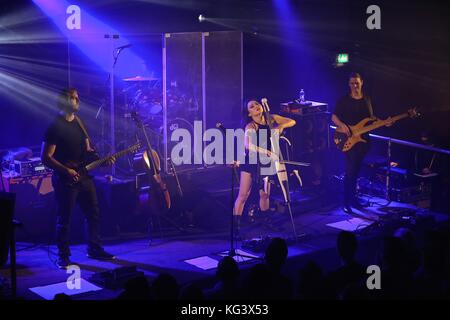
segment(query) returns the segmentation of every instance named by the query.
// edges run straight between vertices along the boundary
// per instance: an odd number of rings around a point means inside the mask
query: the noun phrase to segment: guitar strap
[[[372,116],[373,118],[374,113],[373,115],[373,110],[371,100],[369,96],[365,95],[364,94],[364,99],[368,108],[369,113],[371,118]]]
[[[75,115],[75,118],[80,127],[88,140],[89,140],[91,146],[93,149],[93,144],[91,140],[83,123],[79,117]]]

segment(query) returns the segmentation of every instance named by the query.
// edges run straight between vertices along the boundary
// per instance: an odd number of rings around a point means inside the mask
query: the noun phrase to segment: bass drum
[[[194,153],[193,146],[194,132],[194,128],[192,124],[187,120],[183,118],[175,118],[168,121],[167,126],[167,154],[168,158],[171,158],[176,167],[176,171],[191,168],[194,166]],[[175,131],[181,129],[183,129],[188,131],[191,137],[190,156],[190,163],[179,164],[180,160],[180,156],[186,157],[186,155],[172,154],[172,149],[181,141],[171,141],[171,138]],[[202,157],[202,155],[199,156]]]
[[[156,115],[159,115],[162,111],[163,107],[162,106],[162,96],[160,91],[155,89],[140,89],[136,91],[133,101],[133,108],[139,115],[143,121],[145,121],[151,118]]]

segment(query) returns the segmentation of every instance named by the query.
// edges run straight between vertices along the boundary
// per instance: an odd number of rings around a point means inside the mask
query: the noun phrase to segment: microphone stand
[[[115,117],[114,84],[114,72],[117,61],[119,56],[121,52],[125,47],[118,48],[115,54],[113,50],[113,63],[111,68],[109,77],[110,83],[110,128],[111,142],[110,153],[113,154],[116,152],[115,139]],[[115,177],[116,171],[116,164],[114,163],[111,167],[111,173],[112,177]],[[112,39],[118,39],[118,36],[116,37],[113,36]]]
[[[107,99],[103,98],[100,106],[97,111],[95,118],[97,121],[100,117],[100,139],[101,143],[100,146],[100,150],[95,150],[97,151],[101,154],[103,154],[107,153],[105,143],[105,125],[104,112],[104,108],[106,100]],[[109,75],[108,78],[106,82],[104,87],[106,87],[106,83],[110,82],[109,81]]]
[[[115,153],[115,123],[114,88],[114,72],[115,66],[117,62],[118,57],[121,51],[125,47],[121,47],[114,49],[113,48],[112,57],[113,60],[111,66],[110,71],[104,85],[105,88],[109,83],[109,87],[110,121],[110,135],[111,133],[110,142],[110,148],[109,152],[112,154]],[[103,154],[107,153],[106,151],[105,134],[105,123],[104,108],[107,100],[105,92],[102,100],[100,105],[97,110],[95,117],[96,121],[101,116],[101,134],[100,132],[101,148],[103,150],[98,150]],[[119,35],[115,34],[114,35],[106,34],[104,36],[105,39],[110,39],[113,41],[119,39]],[[115,164],[111,165],[112,171],[112,176],[115,177]],[[114,50],[117,50],[115,54]]]
[[[231,166],[231,182],[230,209],[231,215],[230,213],[231,218],[230,225],[230,248],[228,252],[228,256],[233,257],[240,257],[252,259],[255,259],[255,257],[241,254],[236,252],[236,248],[235,239],[234,230],[235,232],[234,219],[235,215],[234,210],[235,195],[234,194],[235,184],[236,180],[239,184],[239,177],[236,169],[238,165],[235,160]],[[226,128],[220,123],[216,123],[216,127],[222,131],[225,136],[226,134]]]
[[[390,195],[391,187],[391,180],[390,182],[391,176],[391,144],[392,146],[391,138],[388,139],[387,152],[387,165],[386,172],[385,191],[385,198],[388,202],[387,206],[388,205],[392,202]]]
[[[234,228],[234,219],[235,221],[234,214],[234,200],[235,194],[234,196],[235,180],[235,176],[237,175],[236,168],[236,163],[233,163],[231,167],[231,197],[230,201],[231,215],[231,221],[230,226],[231,224],[230,233],[230,249],[228,255],[232,257],[236,255],[235,245]]]

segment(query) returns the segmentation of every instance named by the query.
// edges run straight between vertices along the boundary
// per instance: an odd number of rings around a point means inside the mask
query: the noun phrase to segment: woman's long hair
[[[252,119],[249,115],[248,109],[247,106],[250,101],[257,101],[258,103],[258,99],[251,97],[253,98],[246,99],[243,105],[242,110],[242,117],[241,124],[242,122],[242,126],[244,129],[246,125],[252,121]]]

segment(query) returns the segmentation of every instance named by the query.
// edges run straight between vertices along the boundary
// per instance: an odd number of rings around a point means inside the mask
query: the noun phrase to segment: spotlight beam
[[[105,39],[105,35],[120,35],[120,32],[107,24],[88,13],[86,9],[81,8],[80,14],[81,24],[80,29],[69,30],[66,25],[66,20],[68,16],[66,10],[71,4],[65,0],[32,0],[53,22],[62,34],[70,41],[74,44],[91,60],[107,72],[111,71],[112,63],[112,49],[118,46],[131,42],[124,37],[120,37],[119,40],[112,38]],[[131,51],[127,52],[127,64],[140,64],[143,60]],[[118,68],[115,72],[119,77],[125,77],[127,74]]]

